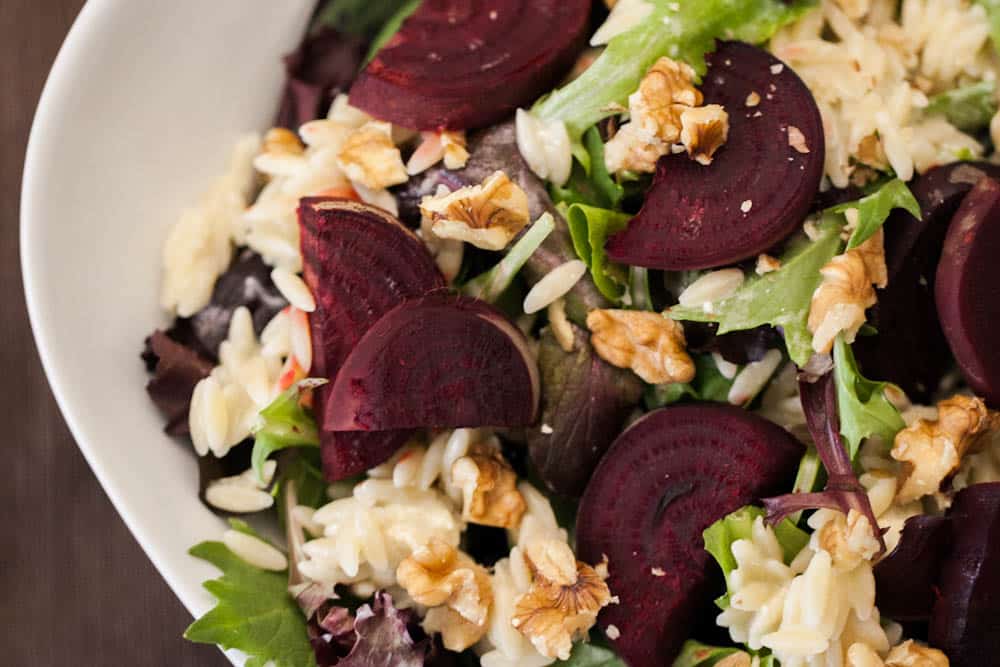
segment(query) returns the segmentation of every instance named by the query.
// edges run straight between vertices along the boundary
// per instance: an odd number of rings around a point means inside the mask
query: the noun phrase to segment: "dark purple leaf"
[[[717,335],[718,323],[684,322],[684,330],[688,351],[698,353],[706,353],[717,352],[727,361],[735,364],[742,365],[761,360],[768,350],[781,347],[783,343],[782,334],[776,329],[766,325],[751,329],[735,331],[721,335]]]
[[[876,603],[882,615],[899,622],[924,621],[929,620],[935,599],[935,591],[939,570],[950,545],[949,520],[942,516],[917,515],[906,521],[898,544],[894,550],[876,564],[874,571],[876,582]]]
[[[389,594],[382,592],[375,594],[374,605],[365,604],[356,611],[354,628],[357,636],[356,642],[348,655],[336,664],[340,667],[423,667],[430,648],[430,642],[426,640],[415,642],[407,626],[412,620],[409,614],[396,609]]]
[[[848,453],[840,439],[836,389],[832,373],[827,373],[817,379],[800,375],[799,383],[801,400],[808,428],[828,476],[824,491],[806,494],[791,494],[765,499],[763,502],[768,514],[768,522],[773,525],[797,511],[821,508],[838,509],[846,514],[852,509],[866,516],[880,545],[879,555],[885,551],[884,539],[864,488],[857,479]]]
[[[294,130],[308,121],[325,116],[335,95],[347,89],[357,73],[366,54],[367,42],[363,37],[342,34],[329,27],[323,27],[307,36],[296,50],[286,56],[284,60],[287,77],[276,125]]]
[[[188,415],[192,393],[197,383],[211,372],[213,364],[193,350],[177,342],[162,331],[157,330],[146,341],[147,348],[143,356],[153,375],[146,388],[150,398],[167,420],[165,430],[169,435],[182,436],[189,434]]]

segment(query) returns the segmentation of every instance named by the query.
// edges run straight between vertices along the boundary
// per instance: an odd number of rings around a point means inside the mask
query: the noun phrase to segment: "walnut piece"
[[[891,452],[892,458],[902,463],[897,503],[903,504],[937,492],[943,480],[957,470],[963,456],[970,451],[974,451],[982,444],[989,432],[1000,428],[1000,413],[989,410],[980,398],[957,395],[938,403],[938,415],[936,420],[918,419],[897,434]]]
[[[947,657],[942,651],[917,643],[912,640],[908,640],[892,648],[885,660],[885,667],[949,667],[949,661]]]
[[[465,167],[469,159],[470,155],[467,149],[466,136],[464,131],[445,131],[441,133],[441,143],[443,147],[443,162],[446,169],[453,170],[461,169]]]
[[[432,231],[437,237],[464,241],[483,249],[496,251],[505,248],[510,242],[529,222],[528,200],[525,192],[502,171],[497,171],[486,179],[482,184],[464,187],[448,194],[423,197],[420,206],[421,213],[430,221]]]
[[[463,496],[463,518],[467,521],[478,524],[506,528],[513,528],[517,526],[526,508],[525,500],[517,488],[517,475],[499,452],[483,448],[459,459],[452,466],[452,478],[455,484],[462,488]]]
[[[587,325],[592,334],[591,341],[598,355],[610,364],[622,368],[629,368],[645,381],[652,384],[690,381],[695,375],[694,365],[685,348],[686,343],[682,325],[656,312],[607,309],[590,311],[587,318]]]
[[[608,169],[613,172],[624,170],[651,172],[655,170],[657,159],[671,152],[672,145],[681,142],[691,156],[703,164],[708,164],[714,151],[725,141],[728,131],[728,117],[722,107],[715,105],[701,108],[702,94],[694,86],[695,71],[687,65],[662,56],[647,71],[636,92],[629,96],[630,120],[605,145],[605,159]]]
[[[565,660],[569,658],[574,640],[584,636],[595,623],[598,611],[612,601],[612,596],[600,572],[595,568],[576,560],[569,546],[560,540],[544,539],[530,542],[525,549],[525,560],[532,575],[532,582],[528,591],[517,599],[511,623],[522,634],[527,637],[539,652],[547,657]]]
[[[813,336],[813,350],[822,353],[829,353],[837,335],[843,332],[847,341],[851,343],[865,321],[865,310],[877,302],[873,284],[883,287],[887,284],[887,272],[885,262],[882,231],[880,230],[861,245],[833,258],[820,269],[823,280],[812,296],[807,325]]]
[[[295,133],[285,128],[275,127],[268,130],[264,137],[263,142],[262,149],[264,153],[275,155],[301,155],[304,151],[304,147],[299,138]]]
[[[763,275],[778,270],[781,266],[781,260],[770,255],[766,254],[760,254],[757,259],[755,271],[756,275]]]
[[[729,116],[722,106],[714,104],[687,109],[682,113],[680,119],[682,127],[680,135],[680,141],[687,151],[690,158],[705,166],[711,164],[714,153],[725,143],[728,137],[729,123]]]
[[[350,180],[372,190],[380,190],[390,186],[406,182],[409,178],[399,150],[395,145],[392,138],[392,126],[388,123],[377,121],[369,121],[347,136],[337,155],[337,164]]]
[[[833,510],[825,510],[832,516],[815,531],[816,545],[829,553],[834,564],[846,572],[852,570],[863,561],[870,560],[879,551],[879,544],[875,537],[868,518],[852,508],[847,515]]]
[[[493,599],[492,589],[488,573],[468,556],[440,539],[433,539],[430,543],[415,551],[400,563],[396,572],[397,583],[402,586],[416,603],[434,608],[441,608],[431,622],[436,625],[435,630],[442,633],[446,646],[452,650],[463,650],[480,639],[486,632],[489,612]]]

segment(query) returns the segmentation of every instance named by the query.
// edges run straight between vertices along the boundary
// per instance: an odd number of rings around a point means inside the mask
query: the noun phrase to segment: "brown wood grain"
[[[191,619],[145,556],[105,496],[72,439],[53,400],[32,341],[21,286],[18,241],[18,206],[23,156],[35,105],[52,61],[72,21],[83,4],[83,0],[0,0],[0,359],[0,410],[4,469],[0,478],[0,516],[4,517],[0,540],[0,664],[24,666],[220,666],[229,664],[215,647],[190,645],[180,635]]]

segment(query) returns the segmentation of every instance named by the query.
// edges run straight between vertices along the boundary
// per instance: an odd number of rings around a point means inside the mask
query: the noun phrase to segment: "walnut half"
[[[484,249],[496,251],[505,248],[510,242],[529,222],[529,207],[526,193],[502,171],[497,171],[487,178],[482,184],[464,187],[447,194],[424,197],[420,205],[421,212],[430,222],[432,231],[437,237],[464,241]]]
[[[937,492],[943,480],[956,471],[964,454],[975,450],[989,432],[1000,428],[1000,414],[988,409],[980,398],[957,395],[938,403],[938,416],[937,420],[918,419],[896,435],[891,452],[892,458],[902,463],[897,503],[906,503]]]
[[[351,181],[373,190],[380,190],[390,186],[406,182],[409,178],[399,150],[395,145],[392,138],[392,126],[388,123],[377,121],[369,121],[353,132],[346,138],[337,155],[337,164]]]
[[[595,623],[598,612],[613,600],[604,578],[607,573],[576,560],[568,544],[559,540],[545,539],[530,542],[525,549],[525,560],[532,575],[532,581],[529,590],[517,599],[511,623],[545,656],[565,660],[569,658],[574,640],[584,636]]]
[[[680,118],[682,127],[679,139],[690,157],[700,164],[706,166],[711,164],[714,154],[728,139],[729,121],[728,114],[722,106],[713,104],[684,110]]]
[[[488,573],[468,556],[441,540],[435,539],[402,561],[395,572],[397,580],[417,604],[432,607],[424,623],[428,630],[440,632],[446,647],[451,650],[461,651],[478,641],[486,632],[489,612],[493,599],[492,589]]]
[[[506,528],[513,528],[517,526],[526,508],[525,500],[517,488],[517,475],[500,453],[495,451],[475,452],[456,460],[452,467],[452,479],[463,490],[463,518],[467,521],[478,524]]]
[[[631,369],[646,382],[653,384],[690,381],[695,375],[694,365],[685,348],[686,344],[682,325],[656,312],[607,309],[590,311],[587,318],[587,325],[592,334],[591,342],[600,357],[614,366]]]

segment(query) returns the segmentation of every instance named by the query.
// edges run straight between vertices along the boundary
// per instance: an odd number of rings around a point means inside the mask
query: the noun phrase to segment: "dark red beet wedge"
[[[895,549],[875,565],[874,571],[876,582],[876,603],[883,616],[901,622],[923,622],[929,620],[935,600],[935,589],[941,564],[950,549],[949,520],[943,516],[918,515],[907,520]]]
[[[996,327],[1000,319],[1000,182],[991,178],[983,178],[966,196],[949,227],[937,272],[935,300],[943,330],[958,364],[971,388],[995,408],[1000,406],[1000,347],[996,343]]]
[[[635,423],[617,439],[598,466],[582,498],[577,521],[577,546],[582,561],[599,562],[605,553],[609,559],[609,586],[622,603],[604,608],[599,619],[600,628],[615,624],[622,634],[614,645],[631,667],[660,667],[671,663],[709,596],[708,557],[701,532],[721,517],[768,494],[787,488],[802,453],[802,446],[785,430],[755,415],[731,406],[701,404],[671,407],[652,412]]]
[[[425,0],[360,74],[350,91],[350,103],[376,117],[409,128],[424,130],[478,128],[496,123],[520,107],[527,106],[541,94],[550,90],[571,65],[586,38],[591,1],[587,0]]]
[[[379,208],[344,200],[321,198],[306,198],[300,203],[299,216],[305,279],[317,302],[317,308],[309,317],[313,351],[312,375],[333,379],[347,356],[368,329],[387,312],[407,299],[419,296],[443,286],[444,282],[422,242],[396,219]],[[328,429],[320,412],[323,467],[327,479],[334,480],[355,475],[384,461],[406,440],[408,432],[368,434],[337,434]],[[320,405],[329,390],[328,386],[320,389]]]
[[[484,302],[441,291],[406,302],[385,315],[368,331],[345,361],[328,394],[324,408],[324,428],[336,431],[378,431],[415,428],[502,427],[527,426],[536,420],[540,391],[537,365],[520,330],[496,309]]]
[[[939,582],[940,594],[935,603],[929,631],[930,644],[947,653],[952,667],[977,667],[983,664],[994,664],[1000,652],[1000,482],[968,486],[957,494],[948,515],[954,524],[951,555],[943,566]]]
[[[612,237],[606,246],[610,259],[620,263],[667,270],[701,269],[728,264],[757,255],[782,241],[802,223],[810,208],[822,175],[825,149],[821,117],[810,91],[793,71],[767,52],[741,42],[721,42],[718,49],[707,57],[709,68],[702,87],[706,104],[721,104],[729,114],[729,138],[709,166],[702,166],[683,154],[662,157],[643,207],[625,230]],[[760,97],[759,105],[750,107],[745,103],[753,93]]]
[[[885,248],[889,280],[888,286],[878,291],[878,301],[869,318],[878,331],[877,336],[861,336],[855,341],[854,350],[864,372],[871,377],[892,379],[915,401],[928,401],[950,363],[947,345],[934,303],[935,275],[949,223],[969,190],[985,176],[1000,177],[1000,165],[980,163],[956,163],[933,168],[911,182],[910,188],[921,207],[922,214],[919,220],[900,209],[894,210],[885,224]]]

